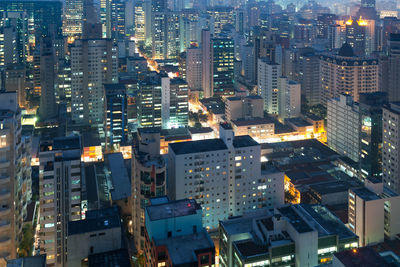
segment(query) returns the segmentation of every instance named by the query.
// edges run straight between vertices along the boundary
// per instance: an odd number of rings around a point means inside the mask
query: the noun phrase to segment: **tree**
[[[26,257],[32,255],[32,250],[34,241],[33,232],[33,228],[31,224],[27,224],[23,227],[22,232],[22,239],[19,245],[18,252],[19,257]]]

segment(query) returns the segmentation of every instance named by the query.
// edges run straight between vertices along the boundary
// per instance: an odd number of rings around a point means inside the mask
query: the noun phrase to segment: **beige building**
[[[379,91],[379,68],[377,59],[369,57],[359,57],[355,56],[353,51],[349,44],[344,44],[337,55],[330,53],[324,53],[320,55],[320,74],[323,98],[323,104],[326,105],[327,101],[333,98],[338,98],[342,94],[352,95],[355,101],[359,101],[359,93],[367,93]]]
[[[225,106],[225,112],[226,120],[229,122],[240,119],[258,118],[262,118],[264,113],[263,106],[263,99],[259,96],[253,95],[255,96],[237,97],[230,97],[226,99]]]
[[[26,208],[31,196],[30,156],[29,145],[21,135],[21,113],[17,101],[17,96],[15,92],[6,92],[0,94],[0,103],[1,107],[0,112],[0,257],[8,259],[16,258],[17,248],[21,239],[23,223],[27,213]]]
[[[163,158],[160,154],[160,133],[159,128],[140,128],[138,131],[138,146],[135,150],[132,160],[132,227],[136,247],[139,252],[143,251],[145,246],[144,223],[144,209],[149,203],[149,198],[167,195],[166,194],[166,164]]]
[[[237,120],[232,122],[232,126],[235,136],[248,135],[257,140],[269,138],[274,136],[275,132],[274,128],[275,126],[274,122],[268,118],[255,118],[247,120]]]

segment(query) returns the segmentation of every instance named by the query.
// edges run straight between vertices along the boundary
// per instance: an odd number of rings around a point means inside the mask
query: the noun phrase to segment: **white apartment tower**
[[[0,112],[0,257],[8,259],[16,258],[17,249],[22,236],[22,229],[24,220],[27,214],[26,208],[31,196],[30,156],[29,145],[21,135],[21,113],[18,105],[16,92],[5,92],[0,94],[0,103],[1,107]]]
[[[71,95],[71,101],[72,119],[75,124],[84,125],[89,125],[103,127],[105,113],[104,110],[104,95],[103,84],[114,83],[118,83],[118,57],[117,48],[111,39],[80,39],[75,41],[71,48],[71,70],[72,74]]]
[[[360,116],[358,103],[353,102],[352,96],[347,95],[340,95],[340,97],[332,99],[327,102],[327,140],[329,147],[341,155],[346,156],[356,162],[359,162],[359,149],[360,131],[359,127],[360,123]]]
[[[85,219],[81,210],[81,144],[79,136],[72,136],[55,138],[52,144],[41,144],[41,150],[39,154],[40,165],[39,170],[39,188],[40,210],[40,218],[38,223],[40,224],[40,250],[41,254],[46,254],[46,260],[47,264],[55,266],[66,266],[67,230],[68,222],[83,219]]]
[[[400,125],[400,102],[395,102],[383,108],[383,123],[382,146],[382,163],[383,181],[386,186],[390,188],[397,193],[400,193]]]
[[[203,207],[203,225],[208,229],[216,229],[220,220],[224,220],[231,216],[237,216],[257,208],[278,206],[283,204],[283,173],[277,172],[261,173],[261,165],[260,161],[261,151],[260,145],[249,136],[235,136],[229,124],[222,124],[220,128],[220,138],[196,141],[173,143],[169,144],[168,163],[169,181],[168,196],[172,199],[194,198]]]
[[[283,118],[283,119],[287,118],[291,118],[298,117],[301,111],[301,84],[297,82],[290,80],[285,77],[280,77],[279,80],[279,117]]]
[[[277,63],[270,61],[267,59],[258,59],[258,73],[257,77],[258,81],[257,82],[258,86],[259,94],[264,100],[264,110],[270,114],[279,114],[279,94],[278,81],[281,76],[281,66]]]
[[[202,86],[202,49],[196,47],[192,47],[187,49],[186,56],[186,78],[188,85],[188,87],[192,90],[201,90]]]

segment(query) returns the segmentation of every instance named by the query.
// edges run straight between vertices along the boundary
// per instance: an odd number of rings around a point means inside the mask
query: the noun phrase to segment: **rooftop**
[[[355,194],[364,200],[367,201],[377,200],[381,198],[373,192],[368,189],[364,187],[362,188],[360,188],[352,190]]]
[[[14,259],[7,261],[7,267],[26,267],[24,266],[31,267],[45,267],[46,265],[46,255],[39,255],[35,256],[25,257],[22,258]]]
[[[362,267],[366,266],[373,267],[382,267],[387,266],[385,267],[394,266],[389,264],[376,252],[370,247],[363,247],[353,250],[347,250],[336,253],[334,255],[342,264],[342,266],[349,267]]]
[[[273,120],[269,118],[254,118],[250,119],[243,119],[232,121],[233,124],[240,127],[241,126],[262,125],[260,124],[274,124],[274,120]]]
[[[300,233],[304,233],[314,231],[295,211],[292,207],[293,206],[286,206],[288,207],[283,207],[278,209],[278,210],[283,216],[287,218],[292,226]]]
[[[126,249],[120,249],[118,250],[110,251],[102,253],[94,254],[89,255],[88,262],[89,262],[88,267],[109,266],[126,267],[130,267],[131,265],[129,255]]]
[[[309,218],[308,223],[313,226],[317,231],[318,229],[319,236],[333,235],[337,235],[340,239],[353,238],[358,237],[346,227],[339,218],[338,218],[325,207],[321,205],[316,205],[300,204],[299,206],[303,212],[304,215]]]
[[[246,147],[255,146],[259,146],[259,143],[254,140],[253,138],[248,135],[245,135],[241,136],[235,136],[233,140],[233,146],[236,148]]]
[[[68,236],[74,235],[81,234],[109,229],[114,228],[121,228],[121,222],[119,214],[119,210],[117,206],[112,207],[98,210],[87,211],[85,220],[73,221],[68,222]]]
[[[198,258],[196,254],[201,251],[215,251],[214,244],[206,231],[190,235],[177,236],[165,239],[155,241],[157,246],[165,245],[167,247],[168,253],[172,262],[173,266],[182,266],[186,264],[189,266],[189,264],[196,263],[197,265]]]
[[[131,181],[124,163],[124,159],[122,153],[114,153],[110,154],[106,154],[106,158],[110,172],[111,172],[112,188],[110,189],[111,195],[111,200],[118,200],[125,199],[131,196]]]
[[[244,257],[256,256],[263,255],[267,255],[269,254],[268,245],[258,244],[251,239],[247,239],[249,240],[241,240],[233,243],[234,247],[235,246],[237,251]]]
[[[191,128],[193,127],[189,128],[189,132],[192,134],[210,133],[214,131],[213,130],[211,127],[195,128]]]
[[[226,150],[228,149],[226,145],[222,139],[208,139],[206,140],[192,141],[175,143],[169,144],[170,149],[177,155],[196,153],[211,152],[211,151]]]
[[[75,135],[74,136],[62,137],[60,137],[54,138],[53,145],[53,150],[64,150],[81,149],[80,138],[79,136]]]
[[[284,120],[288,123],[290,123],[294,125],[297,127],[302,127],[313,126],[312,124],[303,119],[299,117],[295,118],[289,118]]]
[[[193,199],[184,199],[180,200],[172,201],[166,203],[162,203],[157,205],[151,205],[146,207],[146,211],[151,221],[162,220],[177,217],[193,215],[197,213],[201,208],[199,204]]]

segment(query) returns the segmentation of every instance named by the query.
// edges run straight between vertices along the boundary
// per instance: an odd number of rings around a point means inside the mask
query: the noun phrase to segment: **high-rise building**
[[[106,145],[111,147],[119,145],[127,140],[127,100],[127,92],[126,88],[124,84],[104,84],[105,95],[106,105]]]
[[[65,36],[69,36],[74,37],[82,35],[83,25],[83,15],[84,1],[86,0],[66,0],[65,3],[63,25],[63,35]]]
[[[39,181],[40,218],[38,223],[40,224],[40,254],[46,254],[47,264],[51,264],[54,266],[66,266],[67,238],[67,230],[68,222],[82,219],[83,214],[81,208],[81,142],[79,136],[70,136],[55,138],[51,144],[45,143],[41,144],[41,148],[39,154],[40,165],[39,170]]]
[[[26,99],[26,87],[25,89],[26,81],[26,70],[24,64],[10,64],[6,66],[5,71],[5,91],[10,92],[12,91],[17,92],[18,105],[22,108],[25,108],[27,104]]]
[[[384,106],[383,111],[383,120],[382,124],[383,128],[382,145],[382,165],[383,181],[385,185],[390,188],[397,193],[400,193],[400,148],[398,147],[399,143],[400,135],[400,102],[395,102],[388,105]]]
[[[400,34],[390,34],[389,44],[388,67],[387,72],[382,72],[383,76],[382,77],[387,84],[388,100],[392,102],[400,101],[400,75],[398,75],[400,72]],[[386,89],[382,88],[384,90]]]
[[[297,82],[290,80],[286,77],[280,77],[278,81],[279,87],[279,100],[278,98],[279,106],[279,117],[284,118],[282,119],[289,118],[294,118],[299,116],[301,111],[301,84]]]
[[[177,200],[184,198],[192,198],[202,205],[204,214],[203,219],[203,226],[209,229],[216,229],[220,220],[224,220],[230,216],[236,216],[258,208],[279,206],[283,204],[283,173],[272,167],[261,170],[260,156],[261,146],[249,136],[234,136],[233,128],[226,124],[222,124],[219,131],[220,139],[213,139],[173,143],[169,143],[168,158],[168,195],[170,199]]]
[[[362,247],[377,244],[385,241],[385,237],[392,239],[396,237],[400,232],[400,227],[398,223],[400,212],[399,214],[400,196],[394,192],[384,187],[381,182],[372,182],[367,180],[364,188],[349,189],[348,198],[348,208],[349,212],[348,217],[348,221],[349,229],[359,237],[359,246]]]
[[[15,27],[10,26],[8,27],[0,27],[0,66],[3,66],[9,64],[13,64],[17,63],[18,59],[17,44],[17,32]]]
[[[162,91],[161,78],[159,74],[152,73],[152,75],[148,75],[145,80],[138,81],[138,105],[137,114],[139,127],[162,127]]]
[[[160,133],[159,128],[149,128],[141,129],[139,128],[137,133],[138,139],[138,147],[135,148],[134,152],[134,156],[132,160],[132,221],[133,233],[135,241],[135,245],[138,251],[144,251],[145,247],[145,226],[144,222],[145,214],[145,207],[150,204],[150,198],[154,197],[158,197],[166,195],[166,164],[163,158],[160,154]]]
[[[201,35],[201,39],[202,61],[202,86],[203,94],[204,98],[209,98],[213,96],[212,70],[212,58],[211,41],[211,37],[210,30],[208,29],[203,29]]]
[[[312,106],[316,105],[321,104],[322,93],[321,92],[321,84],[319,70],[320,64],[318,56],[316,54],[314,49],[310,48],[303,48],[305,49],[300,49],[296,55],[296,58],[292,64],[294,65],[292,79],[299,82],[301,85],[301,93],[307,105]]]
[[[176,58],[179,54],[181,52],[180,47],[180,17],[179,13],[170,11],[163,12],[152,12],[152,28],[151,32],[152,42],[152,59],[159,59]]]
[[[360,110],[360,162],[360,173],[363,178],[372,177],[376,177],[380,179],[382,176],[382,112],[383,105],[387,104],[387,94],[382,92],[374,92],[376,93],[360,94],[359,104]]]
[[[110,83],[115,83],[119,80],[117,72],[118,66],[117,49],[111,39],[78,39],[71,47],[71,65],[72,79],[71,92],[72,96],[71,103],[72,119],[75,124],[89,125],[103,127],[104,121],[104,93],[103,84]]]
[[[233,8],[225,6],[215,6],[207,9],[207,14],[209,15],[210,19],[209,25],[211,30],[214,35],[214,36],[218,36],[222,31],[224,26],[228,24],[232,24],[234,20],[233,17],[233,12],[234,12]]]
[[[22,239],[22,231],[24,220],[27,215],[27,205],[31,198],[31,188],[30,152],[27,146],[29,145],[21,134],[21,112],[18,105],[16,92],[4,92],[0,94],[0,103],[1,107],[0,114],[0,155],[1,159],[0,166],[0,219],[1,223],[0,232],[0,256],[9,259],[17,257],[17,249]]]
[[[50,37],[44,37],[41,42],[40,47],[40,77],[41,91],[39,112],[40,120],[44,121],[51,118],[57,116],[57,109],[55,93],[56,72],[55,70],[56,62],[55,53],[52,41]]]
[[[263,58],[264,59],[258,59],[258,76],[257,74],[258,79],[257,83],[258,85],[259,95],[263,98],[264,102],[264,109],[267,113],[272,114],[278,114],[279,110],[279,86],[278,88],[279,77],[281,77],[281,66],[277,63],[271,61],[267,59]]]
[[[162,128],[166,129],[175,128],[186,127],[188,124],[188,87],[187,83],[183,80],[178,78],[172,79],[168,77],[163,77],[161,82],[162,86],[161,112],[162,124]]]
[[[341,94],[348,94],[354,97],[354,101],[358,101],[360,93],[367,93],[379,91],[379,67],[377,59],[369,57],[368,58],[355,56],[353,50],[349,44],[345,43],[341,48],[338,55],[331,53],[322,53],[320,56],[320,73],[323,99],[322,104],[326,105],[327,101],[332,98],[337,98]]]
[[[27,18],[29,18],[28,27],[29,27],[28,34],[28,39],[30,43],[34,45],[40,43],[41,37],[48,35],[54,38],[58,38],[62,36],[62,1],[30,0],[6,0],[0,2],[0,11],[13,12],[24,12],[27,14]]]
[[[196,90],[200,90],[202,87],[202,49],[197,47],[192,47],[187,49],[186,54],[186,80],[190,89],[196,91]]]
[[[234,95],[234,42],[232,38],[219,37],[221,38],[211,38],[211,54],[212,62],[211,69],[212,73],[211,77],[212,81],[212,95],[220,95],[218,96],[227,95]],[[206,62],[202,64],[207,64]]]
[[[138,42],[147,40],[146,39],[146,30],[149,25],[147,27],[146,20],[146,11],[145,13],[146,5],[146,1],[144,0],[142,1],[135,1],[134,11],[135,13],[134,18],[135,16],[135,37]]]
[[[354,102],[352,97],[348,95],[340,95],[339,98],[335,98],[328,100],[327,105],[327,140],[329,147],[341,155],[348,157],[354,161],[359,162],[360,132],[359,123],[360,119],[358,103]]]

